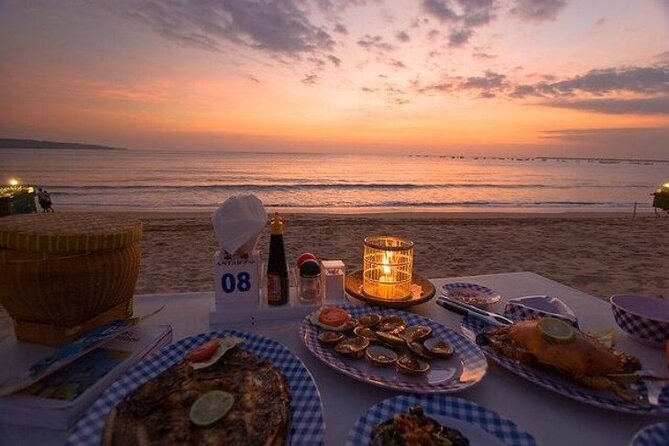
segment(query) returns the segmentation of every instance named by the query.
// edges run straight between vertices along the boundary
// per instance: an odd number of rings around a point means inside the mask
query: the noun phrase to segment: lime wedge
[[[541,335],[550,342],[559,343],[569,343],[573,341],[575,336],[575,332],[573,327],[567,323],[559,319],[550,317],[544,317],[539,320],[537,324],[537,328]]]
[[[199,397],[192,405],[190,411],[190,419],[195,425],[203,427],[211,425],[223,418],[230,410],[234,402],[234,397],[231,393],[215,390],[206,393]]]

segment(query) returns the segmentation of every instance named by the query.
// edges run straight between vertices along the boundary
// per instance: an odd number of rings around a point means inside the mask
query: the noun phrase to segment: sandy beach
[[[667,294],[668,281],[666,263],[669,258],[669,219],[645,215],[634,219],[628,214],[406,214],[349,215],[287,214],[284,239],[289,263],[305,250],[325,259],[343,259],[349,273],[362,267],[362,241],[367,235],[378,234],[404,235],[415,242],[414,271],[426,277],[446,277],[522,271],[532,271],[604,299],[615,293]],[[217,246],[208,213],[196,214],[153,213],[138,215],[145,223],[142,243],[142,262],[137,294],[168,292],[204,291],[213,289],[211,258]],[[259,244],[262,259],[267,255],[268,239],[264,235]]]
[[[415,272],[427,277],[446,277],[522,271],[532,271],[603,299],[617,293],[641,293],[651,295],[668,295],[667,260],[669,256],[669,220],[645,214],[634,219],[628,214],[405,214],[338,215],[334,214],[286,214],[285,240],[288,261],[292,262],[302,252],[309,251],[324,259],[343,259],[350,273],[362,265],[362,242],[365,236],[376,234],[390,234],[407,236],[415,242]],[[144,222],[140,275],[136,290],[138,294],[213,290],[212,257],[217,248],[209,213],[146,213],[134,214]],[[262,259],[267,255],[268,239],[265,233],[259,243]],[[3,316],[4,334],[9,328],[8,319]]]

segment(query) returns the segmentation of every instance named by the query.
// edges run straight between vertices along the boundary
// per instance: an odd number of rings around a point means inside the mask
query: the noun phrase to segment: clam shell
[[[432,355],[444,358],[450,357],[454,353],[454,349],[452,345],[447,342],[440,339],[435,338],[431,338],[426,340],[423,344],[426,350],[428,350]]]
[[[353,331],[353,333],[357,336],[367,339],[370,341],[377,341],[378,339],[376,332],[375,332],[371,329],[362,325],[358,325]]]
[[[403,331],[398,334],[398,336],[404,339],[408,342],[416,342],[428,338],[432,335],[432,330],[430,327],[421,325],[412,326],[406,327]]]
[[[401,332],[406,327],[406,323],[402,317],[394,315],[393,315],[382,318],[380,322],[378,327],[380,331],[393,333],[394,334]]]
[[[322,343],[328,345],[333,345],[338,343],[344,339],[344,334],[340,332],[327,331],[323,331],[318,334],[318,340]]]
[[[379,341],[386,345],[393,347],[401,347],[406,343],[403,339],[399,337],[387,332],[380,331],[376,333],[377,338],[378,336]]]
[[[353,331],[359,324],[359,320],[351,317],[347,322],[345,327],[341,330],[345,332]]]
[[[391,364],[395,362],[398,358],[397,353],[390,349],[380,346],[376,345],[368,347],[365,354],[367,358],[373,365],[382,366]]]
[[[351,337],[345,339],[337,344],[334,348],[336,352],[349,356],[358,357],[362,355],[364,351],[369,345],[369,340],[359,337]]]
[[[407,345],[410,351],[421,358],[428,360],[431,359],[431,355],[429,351],[421,344],[418,342],[408,342]]]
[[[373,313],[369,313],[361,316],[360,315],[359,322],[360,324],[366,327],[372,327],[376,325],[381,321],[381,317],[379,314]]]
[[[427,373],[430,369],[430,365],[426,362],[419,359],[413,358],[409,356],[402,356],[397,360],[396,365],[397,371],[401,373],[411,375]]]

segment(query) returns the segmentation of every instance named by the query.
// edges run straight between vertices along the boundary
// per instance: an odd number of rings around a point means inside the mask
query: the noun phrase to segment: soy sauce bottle
[[[268,304],[273,305],[283,305],[289,302],[289,286],[288,271],[285,253],[283,237],[283,223],[276,212],[270,223],[270,245],[267,276],[267,288]]]

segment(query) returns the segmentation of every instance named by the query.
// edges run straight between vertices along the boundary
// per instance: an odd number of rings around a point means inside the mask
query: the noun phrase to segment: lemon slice
[[[569,343],[573,341],[575,336],[574,328],[567,323],[559,319],[550,317],[546,317],[539,320],[537,324],[537,328],[542,336],[551,342],[558,343]]]
[[[231,393],[215,390],[206,393],[199,397],[192,405],[189,413],[190,419],[195,425],[204,427],[212,425],[224,417],[230,410],[234,402],[234,397]]]

